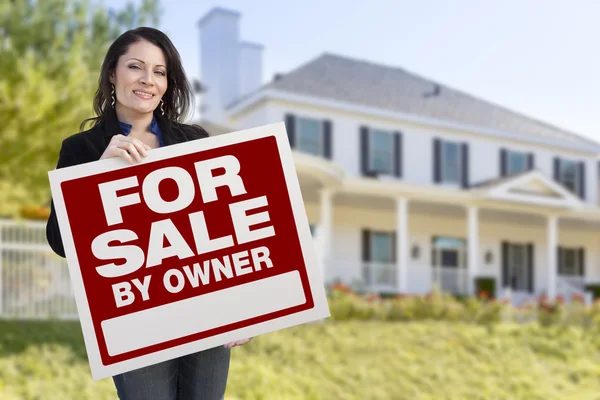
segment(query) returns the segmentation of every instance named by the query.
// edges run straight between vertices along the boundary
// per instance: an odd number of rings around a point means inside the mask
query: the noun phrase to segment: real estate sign
[[[155,149],[140,163],[131,166],[121,159],[107,159],[49,172],[50,183],[93,378],[99,379],[245,338],[328,317],[329,311],[284,123],[277,123],[255,128]]]

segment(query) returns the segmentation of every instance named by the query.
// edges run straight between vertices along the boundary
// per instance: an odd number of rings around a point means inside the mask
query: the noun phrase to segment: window
[[[371,236],[371,261],[378,263],[393,263],[393,235],[389,233],[373,232]]]
[[[580,255],[579,249],[575,248],[567,248],[561,247],[559,249],[558,272],[559,275],[568,276],[583,276],[583,270],[582,261]]]
[[[461,183],[461,149],[459,144],[455,142],[448,142],[442,141],[441,154],[442,177],[442,182],[447,183]]]
[[[299,117],[297,120],[297,147],[300,151],[319,156],[323,155],[323,145],[322,124],[320,120]]]
[[[578,165],[576,162],[568,160],[561,160],[559,165],[560,165],[558,173],[558,179],[566,188],[570,190],[574,193],[578,193]]]
[[[394,138],[391,132],[373,129],[370,133],[370,143],[369,148],[371,152],[369,170],[373,172],[392,174],[394,173]]]
[[[528,169],[528,165],[527,154],[525,153],[512,151],[508,151],[507,154],[506,172],[510,175],[524,171]]]

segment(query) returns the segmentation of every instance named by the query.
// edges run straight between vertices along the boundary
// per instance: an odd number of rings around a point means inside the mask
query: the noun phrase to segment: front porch
[[[398,294],[402,293],[399,287],[397,277],[398,273],[397,264],[391,262],[387,263],[373,262],[358,263],[354,266],[350,265],[346,262],[342,263],[340,262],[332,261],[325,267],[332,271],[327,274],[332,280],[343,279],[333,271],[342,269],[359,270],[360,272],[359,276],[354,277],[355,283],[367,291],[385,294]],[[446,292],[458,295],[468,295],[468,270],[465,268],[460,268],[446,267],[438,265],[431,265],[431,282],[439,287]]]
[[[426,294],[436,285],[444,291],[460,295],[476,294],[476,280],[489,279],[494,282],[494,296],[503,297],[508,293],[515,298],[524,299],[545,295],[551,299],[559,295],[569,299],[573,295],[586,296],[585,286],[600,284],[600,267],[596,245],[600,232],[600,215],[596,209],[580,203],[579,199],[537,171],[492,185],[463,190],[411,186],[396,180],[346,178],[336,185],[307,184],[311,177],[299,174],[310,222],[313,226],[324,278],[327,283],[337,281],[360,284],[367,290],[383,293]]]

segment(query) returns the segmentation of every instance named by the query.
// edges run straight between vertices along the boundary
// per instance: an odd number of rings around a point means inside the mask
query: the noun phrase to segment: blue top
[[[158,138],[159,142],[159,146],[163,148],[164,144],[162,133],[158,124],[155,116],[153,116],[153,119],[150,126],[150,131],[155,134]],[[120,126],[123,133],[126,136],[130,133],[132,126],[131,124],[127,124],[120,121],[119,122]]]

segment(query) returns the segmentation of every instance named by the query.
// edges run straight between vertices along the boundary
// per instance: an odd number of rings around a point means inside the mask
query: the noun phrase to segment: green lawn
[[[226,399],[465,399],[600,399],[600,338],[595,331],[574,327],[549,327],[501,325],[487,327],[445,322],[331,322],[306,325],[262,336],[243,347],[234,349]],[[0,321],[0,399],[116,399],[111,379],[94,382],[90,377],[79,323],[16,322]]]

